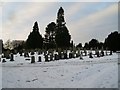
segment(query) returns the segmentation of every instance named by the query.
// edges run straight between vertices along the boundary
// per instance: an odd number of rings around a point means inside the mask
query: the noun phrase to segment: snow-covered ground
[[[112,56],[105,56],[103,57],[90,59],[88,56],[84,56],[82,61],[78,58],[62,60],[48,62],[44,62],[44,57],[42,57],[43,62],[37,62],[38,55],[36,54],[35,53],[36,58],[36,62],[35,64],[31,64],[30,61],[26,61],[24,57],[20,57],[18,53],[15,57],[15,61],[14,62],[10,62],[7,58],[7,62],[6,63],[2,63],[0,64],[2,67],[2,88],[118,88],[118,56],[115,52]]]

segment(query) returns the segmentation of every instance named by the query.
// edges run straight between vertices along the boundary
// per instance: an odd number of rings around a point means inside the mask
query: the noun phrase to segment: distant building
[[[23,40],[13,40],[11,43],[13,48],[18,47],[18,46],[23,44],[24,43],[26,42]]]

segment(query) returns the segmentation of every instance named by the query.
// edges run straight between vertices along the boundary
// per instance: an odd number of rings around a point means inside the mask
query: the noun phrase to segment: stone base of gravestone
[[[14,61],[14,56],[15,55],[11,54],[10,61]]]
[[[89,53],[89,58],[93,58],[92,53]]]
[[[41,62],[41,56],[38,57],[38,62]]]
[[[4,59],[3,58],[2,63],[5,63],[7,61]]]
[[[55,54],[55,60],[59,60],[59,55]]]
[[[35,56],[31,56],[31,63],[35,63]]]

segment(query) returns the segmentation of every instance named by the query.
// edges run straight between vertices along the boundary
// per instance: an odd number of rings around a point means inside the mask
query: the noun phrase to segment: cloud
[[[79,20],[78,18],[78,21],[73,21],[73,22],[69,24],[70,31],[72,34],[73,38],[75,42],[75,43],[84,42],[96,37],[101,40],[105,38],[107,34],[108,35],[111,31],[114,31],[114,29],[117,29],[117,18],[118,20],[117,15],[118,10],[117,8],[117,4],[114,4],[110,6],[103,10],[101,10],[97,12],[95,12],[89,15],[88,16],[81,19]],[[104,35],[99,35],[102,34]]]
[[[35,21],[36,19],[37,21],[37,17],[41,17],[38,15],[41,15],[49,9],[53,4],[54,3],[41,3],[43,4],[37,3],[26,3],[25,7],[21,7],[20,9],[14,11],[13,9],[13,11],[8,17],[9,17],[8,19],[3,21],[3,33],[4,33],[3,37],[6,41],[7,38],[12,38],[12,39],[14,38],[15,40],[15,36],[18,37],[17,34],[18,35],[18,34],[22,36],[18,36],[20,37],[25,37],[26,34],[23,33],[29,33],[32,28],[31,26],[30,28],[31,24],[31,23],[28,22],[32,22],[32,25]],[[2,9],[5,11],[4,14],[8,13],[7,12],[6,10]],[[15,7],[13,7],[14,10]]]

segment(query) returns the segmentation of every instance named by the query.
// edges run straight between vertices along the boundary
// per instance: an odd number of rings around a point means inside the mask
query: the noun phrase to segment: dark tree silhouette
[[[78,48],[82,48],[82,43],[79,43],[76,47]]]
[[[89,49],[89,44],[86,42],[84,46],[84,49]]]
[[[64,11],[62,7],[59,8],[61,9],[59,9],[57,14],[57,18],[56,23],[57,21],[56,27],[56,31],[55,40],[58,48],[65,48],[70,47],[70,45],[71,35],[70,35],[68,30],[66,26],[65,25],[66,23],[64,17]]]
[[[30,33],[27,40],[26,41],[26,48],[30,49],[41,48],[42,48],[43,43],[43,39],[39,32],[39,29],[38,24],[39,23],[35,22],[33,27],[33,31],[31,32]]]
[[[113,32],[110,34],[108,36],[105,40],[104,45],[104,47],[109,49],[113,51],[120,50],[120,32],[119,34],[116,30],[115,32]]]
[[[44,47],[48,49],[53,48],[55,48],[55,36],[56,24],[53,22],[51,22],[51,23],[47,25],[46,29],[45,33],[46,31],[45,38]]]
[[[105,48],[104,47],[104,43],[103,42],[99,42],[98,44],[98,48],[101,49]]]
[[[89,40],[89,48],[96,49],[97,49],[99,44],[98,40],[94,39],[93,38],[90,42]]]

